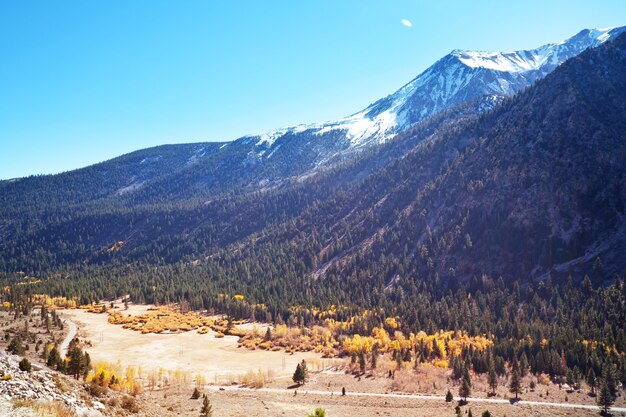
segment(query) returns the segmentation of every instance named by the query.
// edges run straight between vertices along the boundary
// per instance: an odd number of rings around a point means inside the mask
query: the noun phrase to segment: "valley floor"
[[[447,404],[442,396],[405,395],[387,392],[373,392],[383,381],[359,381],[352,376],[343,374],[317,374],[310,383],[296,389],[287,389],[287,383],[272,384],[272,388],[250,389],[234,387],[207,387],[205,391],[213,407],[214,415],[225,416],[305,416],[318,407],[325,409],[328,416],[357,416],[361,417],[388,416],[410,417],[421,416],[454,416],[457,400]],[[532,416],[598,416],[598,409],[591,402],[587,407],[569,402],[559,402],[549,405],[521,402],[514,404],[509,403],[507,396],[490,399],[483,393],[476,393],[481,398],[471,399],[462,408],[464,413],[471,408],[473,415],[480,416],[484,410],[489,410],[493,415],[513,417]],[[196,416],[201,406],[201,400],[190,400],[191,388],[184,392],[172,390],[150,392],[143,395],[141,415],[152,416],[170,416],[181,415]],[[340,385],[346,386],[346,396],[342,396]],[[613,412],[626,412],[626,408],[621,407]],[[350,391],[352,389],[360,389],[366,392]]]
[[[322,359],[320,355],[312,352],[288,354],[257,349],[253,351],[237,347],[238,336],[215,337],[215,333],[200,334],[195,330],[187,332],[171,334],[145,334],[108,323],[108,314],[96,314],[77,309],[62,311],[61,316],[77,324],[79,328],[78,336],[87,342],[85,348],[89,353],[93,363],[103,362],[118,364],[123,368],[131,366],[146,372],[172,372],[179,371],[192,378],[201,373],[208,383],[225,384],[240,381],[244,374],[260,370],[265,374],[269,373],[272,377],[291,377],[296,366],[301,360],[306,360],[313,370],[331,366],[337,361],[333,359]],[[131,305],[126,314],[140,314],[148,310],[149,306]]]
[[[291,355],[283,352],[253,351],[237,347],[237,338],[230,336],[218,338],[212,333],[200,334],[196,331],[172,334],[143,334],[108,323],[106,314],[95,314],[82,310],[65,310],[61,316],[79,325],[78,334],[95,363],[100,361],[141,368],[144,374],[154,369],[178,370],[188,374],[188,380],[144,392],[138,398],[139,416],[198,416],[202,401],[190,399],[196,375],[201,373],[209,385],[198,384],[211,401],[215,416],[305,416],[317,407],[325,408],[328,416],[454,416],[457,401],[446,403],[443,398],[448,389],[456,396],[459,388],[448,376],[449,370],[425,366],[388,373],[396,366],[387,358],[382,358],[376,371],[361,376],[348,372],[352,369],[348,359],[323,359],[315,353],[298,353]],[[473,379],[473,399],[462,409],[472,409],[473,415],[481,415],[485,409],[497,416],[598,416],[595,399],[587,394],[587,390],[568,393],[548,381],[539,382],[535,391],[526,388],[521,397],[524,401],[512,404],[504,378],[495,397],[488,397],[486,377],[475,375]],[[291,378],[295,365],[304,358],[310,365],[312,379],[303,387],[294,387]],[[270,382],[264,381],[260,389],[241,388],[240,383],[245,373],[258,371],[271,376]],[[616,403],[616,411],[626,412],[624,397],[620,395]],[[128,313],[137,314],[147,311],[148,306],[131,306]],[[524,385],[528,387],[531,377],[526,377]],[[347,395],[341,396],[342,387],[346,389]]]

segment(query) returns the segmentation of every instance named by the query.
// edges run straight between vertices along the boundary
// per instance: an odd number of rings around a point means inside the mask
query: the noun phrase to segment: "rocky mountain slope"
[[[488,115],[454,132],[441,132],[431,139],[428,148],[418,147],[396,164],[390,164],[383,169],[397,186],[380,193],[378,206],[391,205],[396,211],[395,215],[362,235],[363,239],[324,266],[324,271],[340,276],[351,275],[362,269],[392,279],[406,274],[406,268],[419,275],[462,278],[483,274],[513,277],[544,277],[548,273],[561,276],[573,273],[579,277],[586,273],[599,278],[621,273],[625,267],[626,227],[624,222],[626,171],[626,70],[626,35],[610,44],[587,52],[570,60],[537,84],[514,99],[507,101]],[[427,181],[414,180],[408,173],[412,172],[427,176]],[[369,182],[359,191],[361,196],[374,186]],[[398,275],[398,265],[403,265],[405,272]],[[425,170],[434,159],[439,163]]]
[[[356,148],[384,142],[397,133],[405,131],[417,123],[442,111],[473,100],[479,100],[475,103],[477,111],[491,108],[504,97],[508,97],[528,87],[551,72],[560,64],[591,47],[595,47],[621,34],[626,27],[602,29],[586,29],[560,43],[548,44],[535,49],[511,52],[452,51],[393,94],[374,103],[362,111],[338,121],[282,129],[242,139],[246,141],[253,140],[262,150],[258,154],[267,158],[271,157],[281,143],[290,140],[290,136],[304,133],[316,135],[323,135],[333,132],[340,133],[340,137],[349,141],[349,147]]]
[[[625,30],[625,27],[602,29],[586,29],[560,43],[548,44],[535,49],[511,52],[491,52],[455,50],[437,62],[394,94],[373,104],[360,114],[375,120],[380,118],[389,119],[388,113],[398,122],[391,127],[392,132],[403,131],[408,127],[443,110],[471,100],[482,99],[479,103],[480,108],[492,108],[493,104],[522,90],[553,71],[560,64],[591,47],[595,47],[608,40],[613,39]]]
[[[204,266],[224,279],[241,280],[241,266],[249,277],[253,270],[270,280],[282,276],[367,280],[373,274],[390,283],[409,275],[464,279],[482,274],[538,278],[549,272],[589,271],[599,257],[605,265],[597,279],[605,279],[623,267],[619,254],[623,244],[623,130],[624,116],[622,37],[575,57],[529,89],[481,114],[475,111],[484,98],[476,98],[435,114],[381,145],[366,147],[354,156],[305,174],[297,160],[278,152],[270,158],[285,158],[277,165],[259,163],[260,146],[283,146],[295,154],[309,155],[307,146],[321,146],[324,139],[338,147],[331,135],[300,145],[297,138],[246,138],[227,144],[186,144],[184,153],[170,146],[140,151],[103,164],[63,175],[30,178],[0,185],[0,254],[0,268],[6,272],[23,271],[39,273],[61,269],[72,270],[113,265],[191,264]],[[480,72],[493,65],[519,71],[555,63],[573,50],[563,45],[586,45],[589,39],[599,43],[623,29],[601,32],[585,31],[564,43],[537,51],[496,56],[453,52],[454,60],[470,60]],[[281,180],[260,180],[253,189],[241,185],[271,173]],[[244,155],[254,151],[256,156],[245,158],[248,169],[232,169]],[[134,176],[130,184],[126,181],[127,171]],[[230,259],[226,266],[219,259]],[[183,170],[171,168],[183,164]]]
[[[571,59],[533,87],[481,117],[442,125],[429,134],[417,129],[389,143],[384,152],[393,153],[395,148],[408,145],[385,165],[308,206],[287,222],[268,227],[237,245],[237,252],[227,258],[268,279],[288,275],[295,265],[301,274],[310,274],[316,280],[338,286],[358,298],[367,299],[385,289],[401,288],[409,294],[421,282],[436,283],[444,288],[484,276],[526,281],[546,278],[548,274],[563,281],[570,273],[579,280],[587,273],[597,284],[622,273],[626,265],[623,255],[626,245],[625,209],[626,157],[626,69],[626,34],[615,41]],[[333,177],[355,176],[351,168],[342,173],[332,173]],[[270,272],[262,267],[267,259],[273,259]],[[217,270],[228,275],[226,268]]]
[[[491,109],[504,98],[523,90],[552,71],[561,63],[588,48],[596,46],[620,34],[626,27],[599,30],[587,29],[560,43],[545,45],[533,50],[504,53],[494,53],[454,50],[393,94],[374,103],[358,113],[337,121],[284,128],[223,143],[204,143],[162,146],[142,150],[82,169],[54,176],[41,176],[0,182],[0,215],[35,210],[46,210],[53,206],[71,207],[88,204],[100,205],[112,201],[125,205],[148,204],[207,198],[216,194],[258,190],[280,186],[287,180],[339,162],[354,153],[383,143],[432,116],[465,103],[475,115]]]
[[[102,413],[98,410],[105,408],[102,404],[96,401],[89,400],[89,406],[85,400],[86,394],[80,395],[82,388],[72,386],[70,390],[66,385],[62,390],[58,384],[64,384],[57,373],[48,369],[35,369],[31,372],[21,371],[18,364],[20,358],[10,354],[0,349],[0,375],[2,379],[0,383],[0,415],[26,417],[42,415],[49,415],[55,408],[55,404],[64,407],[82,417],[101,417]]]

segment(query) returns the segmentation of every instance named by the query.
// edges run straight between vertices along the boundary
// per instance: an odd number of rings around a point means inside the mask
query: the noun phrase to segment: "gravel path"
[[[77,333],[77,325],[72,321],[68,319],[64,319],[64,323],[69,326],[69,331],[67,335],[63,341],[60,347],[60,351],[61,357],[65,357],[67,354],[70,342],[73,340]]]
[[[598,406],[589,404],[559,403],[551,402],[529,401],[521,400],[514,402],[505,399],[483,398],[472,398],[468,397],[467,401],[470,403],[495,403],[517,405],[523,405],[547,407],[556,407],[576,409],[600,410]],[[346,396],[363,397],[373,397],[392,398],[415,399],[426,400],[445,401],[445,396],[402,394],[387,393],[346,392]],[[263,388],[255,389],[242,387],[226,386],[207,386],[207,389],[232,391],[243,390],[258,392],[277,393],[292,393],[293,389]],[[310,395],[331,396],[329,395],[342,396],[341,392],[337,392],[313,390],[307,390],[305,385],[298,388],[299,393]],[[616,412],[626,412],[626,407],[611,407],[611,411]],[[454,397],[455,401],[459,401],[460,397]]]

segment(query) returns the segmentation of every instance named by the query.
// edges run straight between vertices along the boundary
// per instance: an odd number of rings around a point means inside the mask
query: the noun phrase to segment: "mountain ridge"
[[[238,146],[223,144],[188,144],[184,154],[176,152],[177,146],[160,147],[156,155],[150,148],[119,158],[119,166],[108,171],[95,167],[63,176],[37,177],[0,185],[0,235],[3,239],[4,270],[13,270],[32,253],[42,253],[51,259],[28,267],[37,270],[46,265],[57,267],[80,261],[97,263],[121,262],[146,258],[157,262],[200,261],[222,247],[237,246],[240,251],[249,238],[258,247],[264,240],[288,242],[300,233],[319,235],[318,225],[323,225],[330,234],[320,248],[308,250],[302,273],[307,273],[350,249],[361,239],[369,245],[376,243],[371,237],[402,224],[399,214],[412,207],[419,207],[413,199],[435,186],[463,153],[468,144],[479,139],[459,134],[495,111],[502,112],[516,95],[481,116],[474,111],[481,98],[442,112],[397,135],[394,140],[368,149],[354,160],[347,160],[317,169],[313,176],[279,152],[275,158],[284,158],[283,165],[259,165],[254,142]],[[441,220],[433,218],[422,227],[440,234],[436,224],[458,221],[452,209],[440,205],[427,208],[425,214],[441,212],[447,216]],[[296,155],[324,139],[329,147],[334,143],[333,135],[300,144],[296,139],[286,141],[283,146],[292,147],[288,155]],[[426,153],[438,148],[436,157],[415,160],[413,154],[423,149]],[[475,190],[480,188],[482,174],[475,174],[466,186]],[[129,241],[118,254],[106,252],[116,241]],[[446,131],[451,143],[444,146],[436,142]],[[474,200],[469,196],[464,202],[452,202],[449,207],[458,208]],[[274,182],[259,179],[272,173],[270,169],[276,169]],[[185,167],[170,174],[167,166],[172,165]],[[566,262],[573,257],[554,257],[554,262]],[[260,172],[261,176],[248,175],[250,166]],[[254,187],[240,185],[251,179],[257,181]],[[159,175],[153,180],[144,182],[154,171]],[[578,253],[576,248],[562,249],[569,254]],[[401,166],[409,160],[415,161],[415,166]],[[127,162],[134,168],[133,172],[126,172]],[[500,159],[508,160],[509,156],[503,152]],[[450,190],[439,190],[444,197]],[[519,128],[512,124],[510,128],[516,132]],[[57,246],[66,249],[55,253]],[[542,127],[544,134],[552,130]],[[519,271],[530,272],[526,266]],[[298,258],[303,254],[293,253]]]
[[[600,29],[584,29],[562,42],[547,44],[534,49],[509,52],[492,52],[455,50],[443,57],[395,92],[371,104],[363,110],[336,121],[299,125],[272,130],[261,134],[243,136],[248,139],[259,138],[256,145],[272,144],[284,134],[318,129],[325,132],[331,129],[347,129],[346,136],[354,146],[360,147],[372,140],[379,134],[378,143],[383,142],[394,134],[405,130],[416,123],[442,110],[471,99],[477,99],[484,95],[511,96],[546,75],[563,62],[588,48],[597,46],[610,39],[614,38],[626,30],[626,26]],[[464,89],[471,80],[458,81],[461,77],[457,76],[453,83],[446,79],[447,85],[440,86],[431,82],[431,78],[439,78],[441,74],[449,71],[464,72],[454,64],[459,62],[471,72],[476,68],[504,73],[525,74],[507,79],[498,85],[489,85],[497,81],[489,78],[479,81],[480,87],[472,87],[480,91],[443,91],[439,87]],[[423,102],[426,98],[419,88],[427,90],[432,102],[425,106],[417,105],[415,95],[420,95],[419,101]],[[463,98],[451,101],[445,94],[453,96],[459,93]],[[410,114],[398,117],[401,113],[409,113],[415,109],[419,109],[419,113]],[[497,58],[501,61],[499,66],[492,59]],[[442,96],[441,102],[437,102],[437,96]],[[406,108],[412,100],[411,108]]]
[[[234,162],[242,166],[266,163],[271,158],[282,153],[293,160],[293,152],[284,149],[295,147],[291,142],[308,142],[305,147],[315,150],[309,155],[301,155],[302,172],[336,161],[361,149],[383,143],[395,135],[440,112],[465,102],[476,100],[476,112],[480,113],[492,108],[504,98],[515,94],[546,75],[564,61],[590,47],[594,47],[622,33],[626,26],[601,29],[585,29],[562,42],[547,44],[534,49],[509,52],[491,52],[454,50],[439,60],[395,92],[374,102],[362,110],[351,115],[334,121],[306,124],[274,129],[257,134],[246,135],[233,141],[199,142],[169,146],[179,146],[183,149],[197,144],[214,148],[213,144],[219,144],[217,151],[226,151],[234,146],[240,146],[239,157]],[[494,66],[494,59],[508,63],[508,72]],[[162,149],[157,146],[136,151],[110,160],[127,157],[137,152]],[[127,187],[130,192],[135,182],[130,180],[119,189]],[[196,160],[211,156],[211,152],[196,155]],[[6,183],[18,181],[22,178],[1,181]],[[442,78],[443,73],[451,76]],[[512,68],[516,62],[519,68]]]

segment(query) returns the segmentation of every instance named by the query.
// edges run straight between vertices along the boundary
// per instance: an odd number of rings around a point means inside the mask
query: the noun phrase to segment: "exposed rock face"
[[[101,408],[102,404],[96,403],[94,407],[89,407],[74,390],[62,391],[55,381],[56,372],[33,364],[33,371],[29,372],[21,371],[18,364],[20,359],[17,355],[11,355],[4,351],[0,351],[0,415],[9,415],[22,416],[31,415],[27,409],[20,409],[12,410],[12,400],[50,401],[62,403],[76,410],[78,416],[101,416],[102,414],[94,408]]]

